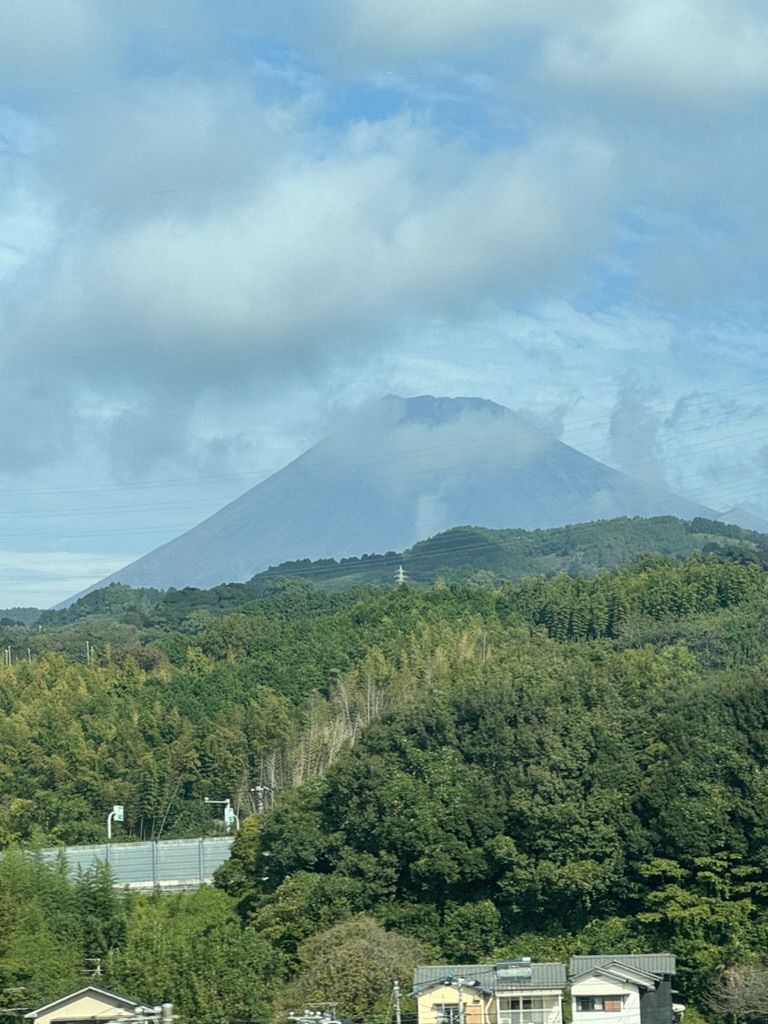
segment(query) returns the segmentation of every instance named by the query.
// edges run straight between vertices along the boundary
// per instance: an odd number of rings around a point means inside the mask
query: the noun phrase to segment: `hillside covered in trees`
[[[155,1002],[172,1001],[189,1020],[265,1020],[295,1000],[334,999],[353,1020],[389,1020],[389,983],[398,973],[405,991],[415,962],[466,962],[516,956],[563,960],[573,953],[669,951],[677,954],[682,1000],[711,1018],[713,986],[734,966],[760,968],[768,936],[768,578],[757,539],[723,535],[686,557],[649,551],[609,570],[467,584],[438,579],[430,586],[323,588],[294,576],[202,592],[149,593],[110,587],[100,600],[121,607],[80,616],[67,609],[34,626],[5,625],[4,641],[18,656],[0,669],[0,842],[0,983],[7,1006],[37,1006],[78,985],[96,962],[101,983]],[[230,797],[244,825],[215,889],[173,898],[115,894],[105,873],[72,881],[16,852],[42,845],[103,841],[106,812],[123,803],[127,817],[114,839],[169,838],[213,833],[222,826],[203,799]],[[360,972],[372,980],[361,997]],[[254,788],[267,798],[260,814]]]
[[[639,555],[652,552],[684,559],[695,552],[733,548],[758,561],[768,561],[768,536],[701,516],[687,522],[670,516],[618,518],[545,529],[492,529],[467,526],[451,529],[418,543],[406,551],[350,558],[287,562],[256,575],[249,584],[260,591],[274,579],[286,576],[305,578],[329,590],[367,583],[390,585],[396,570],[402,565],[412,585],[433,585],[437,580],[491,586],[504,581],[559,573],[592,576],[602,569],[613,569]]]

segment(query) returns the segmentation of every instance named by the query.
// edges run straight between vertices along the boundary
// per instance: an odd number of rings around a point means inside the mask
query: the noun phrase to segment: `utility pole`
[[[400,998],[399,980],[394,980],[393,985],[393,998],[395,1014],[395,1024],[402,1024]]]
[[[265,794],[274,792],[270,786],[260,785],[251,788],[250,792],[256,794],[256,812],[260,815],[264,812],[265,806]]]
[[[463,991],[462,987],[464,984],[464,979],[458,976],[455,981],[458,993],[458,1024],[466,1024],[463,1000]]]
[[[407,581],[407,573],[401,565],[399,565],[395,573],[395,580],[397,585],[404,585]]]

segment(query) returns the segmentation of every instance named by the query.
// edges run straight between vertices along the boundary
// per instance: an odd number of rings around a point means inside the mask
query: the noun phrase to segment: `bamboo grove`
[[[274,579],[261,596],[243,587],[213,595],[111,595],[121,606],[38,627],[6,622],[3,643],[22,655],[0,669],[0,839],[0,977],[6,1008],[49,1001],[94,971],[103,983],[156,1002],[171,999],[188,1020],[267,1020],[296,999],[337,999],[352,1019],[387,1020],[390,973],[400,973],[405,991],[415,961],[469,962],[510,955],[562,959],[573,953],[669,950],[678,956],[683,999],[710,1018],[719,1010],[713,993],[734,968],[759,972],[768,937],[768,577],[759,559],[726,548],[681,558],[649,554],[591,576],[541,576],[485,587],[436,581],[430,587],[361,587],[330,593],[298,579]],[[68,880],[63,868],[45,868],[28,853],[37,846],[103,841],[105,813],[116,802],[126,807],[123,840],[211,835],[220,827],[203,798],[231,797],[244,825],[214,888],[176,897],[125,896],[113,890],[107,874]],[[271,795],[265,804],[253,801],[256,787]]]

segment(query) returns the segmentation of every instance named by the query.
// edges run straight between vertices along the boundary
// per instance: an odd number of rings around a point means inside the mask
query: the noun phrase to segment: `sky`
[[[506,405],[593,457],[722,511],[739,505],[768,518],[768,188],[768,9],[758,0],[304,0],[2,0],[0,17],[0,608],[53,605],[191,527],[307,449],[353,411],[388,393],[484,397]]]

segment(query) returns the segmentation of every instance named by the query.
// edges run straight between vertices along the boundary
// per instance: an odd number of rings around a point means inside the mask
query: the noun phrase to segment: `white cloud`
[[[286,161],[292,146],[299,142],[313,104],[310,98],[293,101],[260,98],[252,80],[243,73],[215,79],[175,71],[166,76],[143,77],[125,82],[110,81],[108,87],[83,100],[59,123],[58,156],[53,187],[64,188],[73,213],[81,217],[85,212],[98,230],[109,230],[162,216],[165,212],[181,216],[202,216],[213,208],[239,204],[256,179],[273,172],[276,162]]]
[[[648,0],[641,4],[614,3],[597,15],[566,25],[564,32],[551,25],[543,47],[543,70],[563,84],[613,92],[617,89],[665,104],[680,102],[695,106],[718,104],[730,105],[764,95],[768,89],[768,27],[764,13],[750,3],[713,0],[705,4],[690,0]]]
[[[357,69],[372,61],[402,63],[425,60],[495,57],[497,75],[516,75],[521,54],[532,55],[546,77],[576,87],[600,90],[615,99],[617,89],[663,103],[730,103],[765,94],[768,83],[768,28],[762,6],[753,0],[649,0],[641,4],[628,4],[622,0],[582,2],[571,0],[525,0],[511,4],[505,0],[478,0],[470,6],[460,0],[424,0],[415,7],[409,0],[336,0],[319,11],[308,4],[304,12],[314,37]]]
[[[114,42],[110,17],[98,0],[5,0],[0,7],[0,65],[3,77],[25,87],[35,88],[45,84],[55,84],[59,89],[72,79],[91,78],[111,55]]]
[[[226,195],[210,210],[139,216],[113,227],[99,223],[67,238],[51,276],[32,295],[26,295],[16,321],[22,352],[37,348],[60,373],[64,362],[84,379],[169,385],[157,372],[175,360],[184,364],[173,383],[176,392],[228,383],[249,364],[256,373],[261,363],[294,375],[296,353],[311,360],[349,345],[364,345],[407,315],[471,314],[491,296],[529,298],[557,286],[568,288],[578,259],[597,255],[609,241],[608,225],[613,198],[612,153],[601,140],[572,133],[545,135],[527,150],[471,159],[463,149],[440,143],[406,121],[394,120],[369,131],[356,127],[321,159],[304,149],[287,166],[277,163],[251,181],[248,194],[233,201]]]
[[[0,307],[2,314],[0,430],[14,441],[0,455],[8,483],[45,466],[57,483],[91,476],[132,481],[211,473],[214,466],[275,468],[320,436],[337,412],[388,392],[482,395],[563,428],[563,439],[610,459],[610,415],[621,387],[634,387],[659,424],[654,449],[666,478],[711,505],[738,487],[726,461],[758,479],[751,435],[738,459],[716,443],[754,411],[747,399],[669,418],[679,398],[740,385],[765,373],[764,282],[768,267],[765,116],[761,102],[768,84],[768,16],[756,0],[650,0],[646,3],[482,0],[470,5],[452,0],[330,0],[329,4],[139,0],[123,5],[91,0],[6,0],[0,7],[0,80],[9,104],[0,110]]]
[[[29,193],[23,188],[11,188],[0,197],[0,282],[21,270],[32,259],[50,250],[54,234],[54,219],[51,209],[36,196]]]

